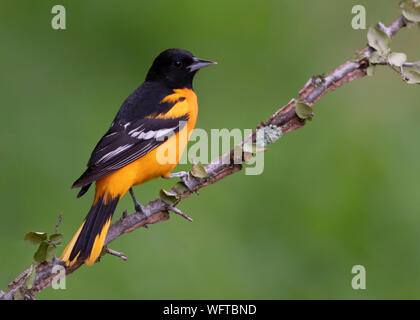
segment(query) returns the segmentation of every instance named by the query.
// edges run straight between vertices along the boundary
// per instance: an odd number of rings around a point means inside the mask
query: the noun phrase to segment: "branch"
[[[366,76],[366,70],[369,64],[368,59],[375,50],[367,46],[356,53],[362,58],[358,61],[348,61],[329,73],[326,77],[322,76],[311,77],[299,92],[299,98],[291,101],[273,114],[266,122],[259,124],[252,134],[244,139],[242,145],[250,141],[255,141],[257,131],[261,129],[274,128],[281,128],[281,134],[285,134],[300,128],[305,125],[305,121],[297,116],[295,108],[298,102],[304,103],[311,107],[327,93],[340,87],[344,84]],[[208,177],[201,179],[191,177],[189,184],[190,189],[180,194],[175,204],[169,205],[159,198],[149,202],[146,207],[147,215],[137,212],[131,214],[123,213],[122,217],[111,225],[104,246],[108,245],[114,240],[124,234],[142,227],[169,219],[169,211],[173,211],[187,219],[191,219],[174,206],[200,189],[217,182],[243,169],[243,164],[234,162],[234,148],[227,153],[209,163],[205,168]],[[33,288],[25,290],[25,297],[33,297],[34,293],[50,286],[54,277],[59,273],[52,273],[52,268],[57,265],[64,265],[56,258],[49,262],[43,262],[36,265],[37,274]],[[29,268],[9,284],[9,291],[5,293],[0,290],[0,299],[13,299],[14,293],[21,288],[29,272]],[[393,37],[399,30],[405,26],[404,18],[401,16],[388,27],[381,24],[378,25],[389,37]],[[65,270],[67,275],[72,273],[82,266],[82,263],[78,262]],[[111,249],[106,249],[105,251],[126,260],[124,255]],[[172,187],[171,192],[177,192]]]
[[[379,22],[378,25],[378,26],[388,37],[392,39],[400,29],[406,26],[405,20],[403,16],[402,15],[397,19],[388,27],[386,27],[383,23]]]

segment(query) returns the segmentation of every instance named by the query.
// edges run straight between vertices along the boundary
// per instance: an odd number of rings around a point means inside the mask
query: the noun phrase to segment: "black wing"
[[[84,194],[88,189],[91,183],[102,178],[140,158],[163,143],[171,136],[182,129],[185,125],[188,119],[188,115],[176,118],[144,118],[135,122],[119,123],[113,123],[108,131],[102,138],[96,146],[92,154],[88,163],[88,168],[79,179],[74,182],[72,188],[83,187],[78,196],[79,197]]]

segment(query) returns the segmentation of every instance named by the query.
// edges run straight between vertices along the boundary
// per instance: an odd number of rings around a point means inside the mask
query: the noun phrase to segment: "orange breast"
[[[156,118],[175,118],[189,113],[189,119],[186,126],[179,132],[174,135],[158,147],[142,157],[96,182],[95,201],[103,194],[106,193],[113,198],[119,195],[121,198],[132,186],[140,184],[161,176],[168,177],[170,173],[176,166],[185,148],[196,123],[198,111],[197,98],[194,92],[190,89],[175,89],[173,94],[167,96],[162,102],[177,102],[168,113],[156,115]]]

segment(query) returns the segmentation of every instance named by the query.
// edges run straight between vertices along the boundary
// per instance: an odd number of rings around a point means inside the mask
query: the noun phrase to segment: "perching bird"
[[[78,197],[86,193],[92,183],[97,182],[93,204],[81,226],[63,252],[61,260],[71,267],[77,260],[91,266],[100,255],[118,201],[129,191],[133,199],[136,211],[145,211],[145,208],[136,201],[132,187],[158,177],[182,177],[183,173],[171,174],[179,160],[195,126],[198,112],[197,98],[192,88],[192,82],[197,70],[216,63],[215,62],[199,59],[188,51],[179,49],[168,49],[160,54],[154,61],[143,84],[134,91],[123,103],[109,129],[96,146],[87,165],[87,169],[71,188],[81,188]],[[175,157],[170,161],[164,161],[162,154],[167,154],[175,150]]]

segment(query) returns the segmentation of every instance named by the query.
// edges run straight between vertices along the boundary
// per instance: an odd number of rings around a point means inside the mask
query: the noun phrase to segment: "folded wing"
[[[188,115],[175,118],[144,118],[134,122],[122,123],[113,123],[108,131],[97,144],[90,158],[87,169],[79,179],[73,184],[72,188],[83,187],[78,196],[79,197],[84,194],[88,189],[91,183],[102,178],[140,158],[160,145],[173,135],[184,127],[188,119]]]

